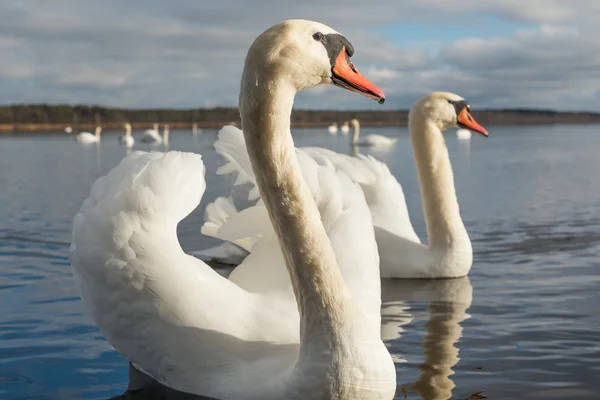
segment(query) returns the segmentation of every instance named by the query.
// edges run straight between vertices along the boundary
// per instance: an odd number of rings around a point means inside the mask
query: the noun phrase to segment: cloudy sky
[[[466,97],[475,108],[540,107],[564,110],[600,110],[600,1],[591,0],[272,0],[2,0],[0,7],[0,103],[82,103],[129,107],[205,107],[236,104],[239,78],[246,50],[257,35],[273,24],[291,18],[312,19],[326,24],[343,33],[357,49],[353,60],[360,70],[385,91],[388,99],[384,106],[336,88],[323,88],[302,93],[295,102],[302,108],[405,108],[431,90],[449,90]]]

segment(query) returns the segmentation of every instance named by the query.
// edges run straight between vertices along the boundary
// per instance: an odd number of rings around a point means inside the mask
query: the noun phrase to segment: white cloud
[[[116,106],[178,106],[235,105],[243,60],[248,47],[256,35],[274,23],[290,18],[316,19],[344,33],[356,47],[355,64],[389,95],[385,108],[405,107],[430,90],[452,90],[470,99],[474,106],[531,106],[592,109],[600,106],[600,43],[597,39],[600,28],[600,4],[592,0],[464,0],[457,2],[442,0],[383,0],[277,1],[256,0],[252,2],[238,0],[207,1],[111,0],[97,1],[75,0],[30,0],[26,2],[8,1],[0,5],[3,22],[0,26],[0,90],[3,102],[68,102],[97,103]],[[474,21],[482,14],[531,23],[538,27],[495,37],[477,37],[461,39],[449,44],[426,48],[426,42],[407,48],[380,33],[379,27],[426,20],[442,25],[450,20]],[[374,103],[333,88],[322,88],[299,95],[297,105],[310,108],[333,107],[381,108]]]

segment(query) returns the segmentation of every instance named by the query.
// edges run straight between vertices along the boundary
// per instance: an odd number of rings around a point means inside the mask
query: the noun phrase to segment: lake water
[[[404,399],[403,387],[411,399],[465,399],[482,390],[491,399],[598,399],[600,381],[600,126],[571,126],[490,127],[490,139],[475,136],[469,141],[458,141],[453,131],[446,134],[454,170],[461,212],[473,242],[474,264],[468,279],[437,281],[384,281],[384,338],[397,361],[398,399]],[[81,144],[67,137],[0,138],[0,399],[105,399],[124,392],[128,379],[127,361],[107,344],[84,309],[75,288],[68,257],[71,222],[94,181],[115,166],[127,153],[117,143],[117,132],[105,132],[100,146]],[[178,227],[183,249],[193,252],[219,243],[200,234],[204,206],[218,196],[226,194],[233,178],[213,174],[222,161],[213,149],[217,131],[207,131],[196,137],[184,131],[172,131],[170,149],[202,153],[207,167],[208,188],[200,207]],[[392,152],[373,154],[387,163],[404,187],[413,223],[419,235],[426,240],[418,186],[408,134],[405,128],[363,129],[364,133],[373,132],[400,137]],[[295,130],[296,145],[324,146],[344,153],[350,150],[345,136],[330,137],[324,130]],[[151,145],[139,144],[135,149],[152,149]]]

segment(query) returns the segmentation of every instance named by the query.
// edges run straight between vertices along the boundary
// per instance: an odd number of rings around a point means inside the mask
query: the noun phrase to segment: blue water
[[[452,131],[447,134],[462,215],[473,242],[474,264],[469,278],[456,281],[384,282],[383,335],[396,360],[400,400],[405,389],[409,399],[464,399],[481,390],[491,399],[597,399],[600,386],[600,290],[600,126],[576,126],[491,127],[489,140],[475,135],[470,141],[458,141]],[[107,344],[86,313],[75,288],[68,259],[72,219],[97,178],[105,174],[125,156],[126,151],[117,144],[117,132],[105,132],[101,145],[84,145],[66,137],[0,137],[0,399],[105,399],[123,393],[127,385],[127,361]],[[178,230],[185,251],[195,251],[218,243],[199,234],[206,203],[227,192],[232,178],[213,174],[222,161],[212,147],[217,131],[206,131],[197,137],[182,131],[172,131],[170,149],[202,153],[206,164],[208,188],[200,207],[181,223]],[[363,133],[375,132],[400,138],[391,152],[372,152],[387,163],[404,187],[412,219],[419,236],[426,238],[409,136],[405,128],[363,129]],[[295,130],[296,144],[327,147],[342,152],[350,152],[346,137],[329,135],[323,130]],[[152,149],[151,145],[139,144],[135,149]]]

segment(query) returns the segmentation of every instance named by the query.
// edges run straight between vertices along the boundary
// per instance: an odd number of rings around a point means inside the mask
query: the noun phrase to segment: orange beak
[[[479,124],[472,116],[470,112],[466,106],[458,113],[457,119],[459,126],[463,127],[472,131],[480,134],[488,138],[488,133],[486,129]]]
[[[334,66],[332,69],[332,80],[335,85],[339,86],[351,91],[356,92],[372,99],[376,100],[382,105],[385,101],[385,95],[381,89],[380,89],[361,74],[356,68],[347,54],[345,47],[343,47],[337,58]]]

